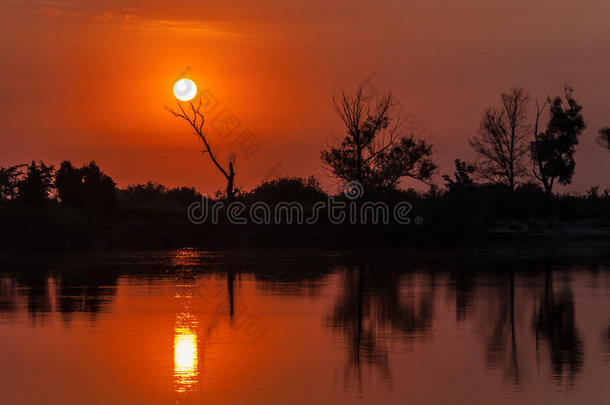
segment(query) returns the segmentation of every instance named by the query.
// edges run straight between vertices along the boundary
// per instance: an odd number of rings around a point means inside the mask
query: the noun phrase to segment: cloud
[[[175,20],[146,18],[140,15],[136,14],[134,10],[120,9],[108,10],[91,18],[91,20],[100,23],[124,24],[133,28],[156,33],[172,33],[186,35],[217,36],[219,37],[238,36],[235,32],[231,32],[227,30],[221,29],[217,23],[213,24],[205,21],[191,20]]]
[[[58,8],[39,7],[39,12],[44,15],[50,17],[57,17],[63,14]]]
[[[51,1],[43,1],[35,3],[35,7],[38,14],[49,17],[79,16],[84,14],[81,11],[74,7],[71,3]]]
[[[152,18],[146,17],[137,9],[127,8],[92,9],[66,2],[43,1],[38,3],[36,9],[37,13],[47,17],[72,17],[95,23],[106,24],[111,24],[144,31],[156,34],[172,34],[188,36],[226,37],[237,37],[242,36],[234,31],[226,28],[226,23],[199,20],[169,19]]]
[[[125,10],[108,10],[100,14],[96,15],[91,18],[93,21],[100,22],[125,22],[129,23],[141,18]]]
[[[138,28],[147,31],[161,33],[173,33],[182,35],[216,37],[234,37],[241,36],[237,33],[222,29],[218,25],[196,20],[172,20],[150,19],[146,19],[134,16],[126,21],[128,21]]]

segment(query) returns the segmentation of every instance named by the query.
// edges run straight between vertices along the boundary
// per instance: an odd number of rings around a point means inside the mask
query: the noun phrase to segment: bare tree
[[[477,134],[470,139],[469,143],[478,155],[477,171],[480,176],[492,182],[504,183],[512,190],[521,178],[527,174],[524,161],[528,150],[528,136],[527,111],[530,98],[526,91],[522,88],[514,88],[501,95],[501,105],[499,109],[494,107],[486,109]]]
[[[202,152],[205,156],[206,152],[215,166],[221,173],[225,177],[227,184],[225,191],[227,200],[232,201],[236,195],[235,176],[236,174],[234,168],[236,157],[233,153],[228,156],[228,165],[227,169],[221,165],[212,150],[207,138],[207,134],[203,130],[205,120],[204,116],[201,112],[201,98],[199,98],[196,104],[191,101],[187,102],[190,109],[185,110],[180,102],[177,103],[179,111],[174,110],[168,107],[165,108],[173,115],[186,121],[191,126],[195,133],[203,143],[205,148]]]
[[[393,111],[396,105],[391,93],[375,96],[360,85],[354,93],[341,92],[340,97],[333,97],[334,107],[346,130],[346,135],[321,153],[321,161],[336,177],[346,181],[357,181],[364,185],[392,189],[396,188],[401,178],[410,177],[426,182],[437,168],[430,158],[432,154],[432,146],[410,135],[400,135],[400,119],[394,116]]]

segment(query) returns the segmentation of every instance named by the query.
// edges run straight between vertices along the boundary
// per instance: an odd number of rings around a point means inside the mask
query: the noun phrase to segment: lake
[[[204,252],[192,248],[171,251],[16,255],[0,255],[0,403],[13,404],[227,403],[234,404],[394,403],[435,404],[610,404],[610,263],[605,256],[588,252],[571,258],[560,252],[550,257],[535,251],[509,251],[411,254],[407,252]]]

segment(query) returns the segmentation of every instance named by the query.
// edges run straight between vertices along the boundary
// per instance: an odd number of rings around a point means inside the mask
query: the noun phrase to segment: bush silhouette
[[[327,198],[327,194],[322,191],[319,183],[313,175],[308,178],[286,177],[264,182],[245,196],[246,200],[251,201],[260,201],[272,204],[276,204],[280,202],[300,202],[304,204],[313,204],[314,202],[323,200]]]

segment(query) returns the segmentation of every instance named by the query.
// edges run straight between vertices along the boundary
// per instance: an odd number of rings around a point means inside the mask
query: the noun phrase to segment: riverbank
[[[18,207],[4,207],[0,212],[0,245],[4,249],[25,251],[52,250],[172,249],[188,246],[211,250],[317,249],[355,250],[387,248],[441,248],[483,246],[487,244],[543,242],[553,244],[568,244],[572,241],[583,242],[601,240],[610,241],[610,226],[600,219],[592,218],[567,221],[556,218],[498,219],[484,226],[479,223],[469,223],[468,218],[452,217],[452,221],[446,221],[429,212],[424,216],[416,216],[408,224],[366,225],[334,224],[324,221],[309,225],[257,225],[253,224],[237,225],[225,222],[216,224],[209,223],[195,224],[189,221],[184,211],[176,210],[126,210],[104,217],[59,207],[23,210]]]

